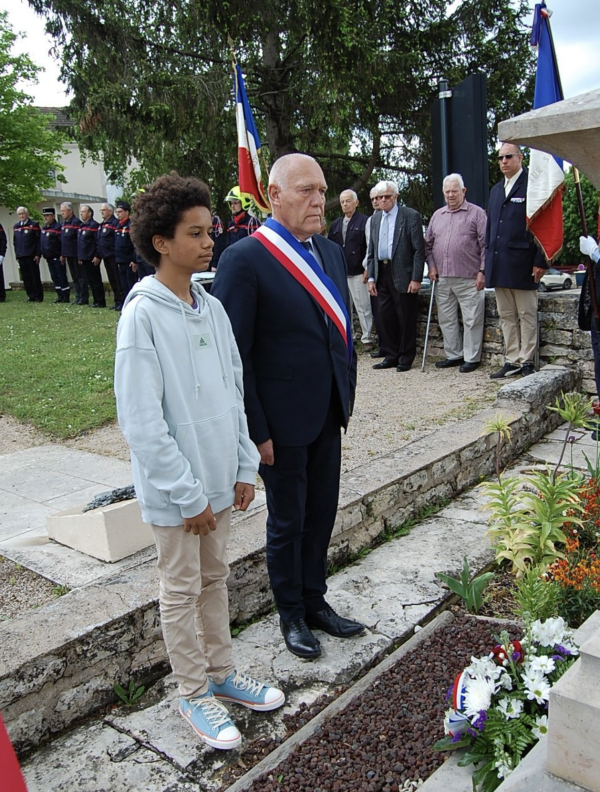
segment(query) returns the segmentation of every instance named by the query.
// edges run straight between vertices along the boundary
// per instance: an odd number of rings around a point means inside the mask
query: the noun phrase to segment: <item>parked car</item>
[[[571,275],[554,268],[549,268],[540,281],[539,287],[540,291],[548,291],[554,289],[558,289],[569,290],[572,286],[573,280]]]

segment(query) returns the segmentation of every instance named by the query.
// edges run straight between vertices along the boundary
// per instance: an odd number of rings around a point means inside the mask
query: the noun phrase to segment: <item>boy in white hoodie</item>
[[[232,507],[244,511],[252,501],[259,455],[249,437],[243,401],[242,364],[231,328],[222,304],[189,279],[194,272],[208,269],[212,256],[210,195],[205,183],[173,174],[159,178],[135,200],[131,235],[137,251],[156,268],[156,273],[135,284],[126,300],[118,327],[115,372],[115,390],[119,423],[130,447],[134,482],[144,521],[151,524],[157,546],[160,612],[165,643],[180,692],[180,712],[207,744],[219,749],[238,748],[242,739],[221,700],[235,702],[260,712],[275,709],[284,703],[284,694],[233,668],[226,582],[229,572],[226,554]]]

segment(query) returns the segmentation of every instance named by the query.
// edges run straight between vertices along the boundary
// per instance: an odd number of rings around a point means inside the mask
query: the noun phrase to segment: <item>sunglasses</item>
[[[511,159],[515,156],[518,156],[514,154],[506,154],[504,155],[499,155],[497,159],[498,159],[498,161],[506,160],[510,160]]]

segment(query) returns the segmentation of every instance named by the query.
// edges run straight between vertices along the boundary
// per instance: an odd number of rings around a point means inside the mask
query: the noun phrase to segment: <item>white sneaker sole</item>
[[[268,703],[262,703],[247,702],[240,699],[214,693],[215,698],[223,702],[238,704],[254,711],[261,712],[271,711],[280,708],[285,702],[285,696],[283,692],[281,692],[279,697],[273,701]]]
[[[231,740],[216,740],[212,738],[200,731],[186,715],[182,711],[180,706],[179,708],[179,712],[182,717],[192,728],[201,739],[212,748],[223,750],[231,750],[237,748],[241,745],[242,739],[241,734],[238,733],[237,737]]]

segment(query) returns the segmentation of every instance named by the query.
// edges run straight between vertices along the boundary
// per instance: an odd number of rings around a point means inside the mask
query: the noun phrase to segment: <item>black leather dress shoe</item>
[[[371,353],[370,354],[371,358],[385,358],[385,352],[381,351],[382,350],[378,350]]]
[[[459,371],[461,373],[469,373],[476,370],[480,366],[480,362],[465,362],[460,366]]]
[[[317,659],[321,654],[321,650],[320,643],[311,632],[304,619],[300,618],[289,622],[285,622],[280,619],[280,627],[287,649],[293,654],[304,659]]]
[[[357,636],[363,633],[366,627],[363,624],[341,616],[336,613],[331,606],[326,605],[325,608],[312,614],[306,616],[306,624],[312,629],[320,630],[332,636],[342,638],[347,638]]]
[[[461,366],[464,362],[464,358],[458,358],[456,359],[447,359],[435,362],[435,368],[447,368]]]
[[[397,363],[387,359],[385,359],[378,363],[372,366],[373,369],[378,370],[396,368]]]
[[[410,370],[412,366],[404,364],[399,364],[395,369],[399,372],[406,372]]]

